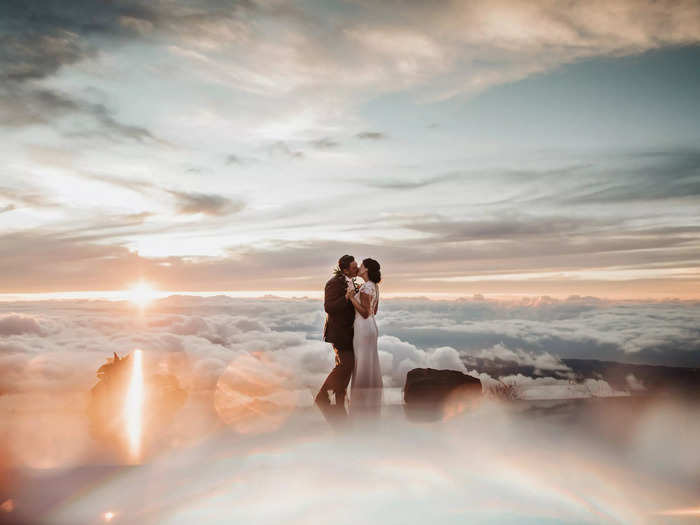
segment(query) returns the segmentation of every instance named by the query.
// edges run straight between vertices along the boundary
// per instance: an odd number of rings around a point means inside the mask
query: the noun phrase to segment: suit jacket
[[[326,283],[324,295],[324,309],[327,314],[323,335],[324,341],[330,342],[339,350],[353,350],[353,344],[355,309],[352,303],[345,298],[345,294],[348,286],[345,276],[341,274],[333,277]]]

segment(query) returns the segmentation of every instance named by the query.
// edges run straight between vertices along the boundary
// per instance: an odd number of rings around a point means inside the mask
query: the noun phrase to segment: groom
[[[315,398],[315,402],[322,410],[331,406],[328,391],[332,390],[335,394],[335,407],[345,412],[345,401],[346,391],[354,368],[353,327],[355,316],[355,309],[353,305],[346,297],[346,292],[349,286],[353,286],[357,290],[354,280],[358,273],[358,266],[353,256],[344,254],[338,261],[338,266],[333,277],[325,284],[324,309],[327,314],[323,337],[324,341],[332,343],[335,353],[335,366],[330,373]]]

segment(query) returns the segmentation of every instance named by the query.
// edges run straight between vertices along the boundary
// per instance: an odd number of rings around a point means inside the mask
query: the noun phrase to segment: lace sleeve
[[[376,295],[376,291],[374,283],[371,281],[366,281],[360,288],[360,292],[364,293],[373,297]]]

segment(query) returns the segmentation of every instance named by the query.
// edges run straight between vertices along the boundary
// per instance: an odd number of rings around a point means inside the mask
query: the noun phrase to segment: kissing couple
[[[378,414],[382,403],[382,389],[383,385],[377,347],[378,331],[375,318],[378,309],[379,289],[381,278],[380,265],[376,260],[368,258],[363,260],[359,267],[353,256],[344,254],[339,260],[333,276],[325,285],[324,308],[327,315],[323,335],[324,341],[332,343],[335,354],[335,365],[314,400],[324,414],[329,410],[336,410],[342,415],[347,415],[345,404],[347,387],[350,382],[350,398],[347,403],[352,413],[363,412]],[[359,287],[354,279],[359,276],[365,282]],[[329,391],[334,393],[334,405],[329,396]]]

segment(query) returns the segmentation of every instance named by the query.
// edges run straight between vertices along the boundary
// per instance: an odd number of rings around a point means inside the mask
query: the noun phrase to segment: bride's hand
[[[351,300],[352,298],[355,294],[355,292],[354,288],[349,286],[346,292],[345,296],[347,300]]]

